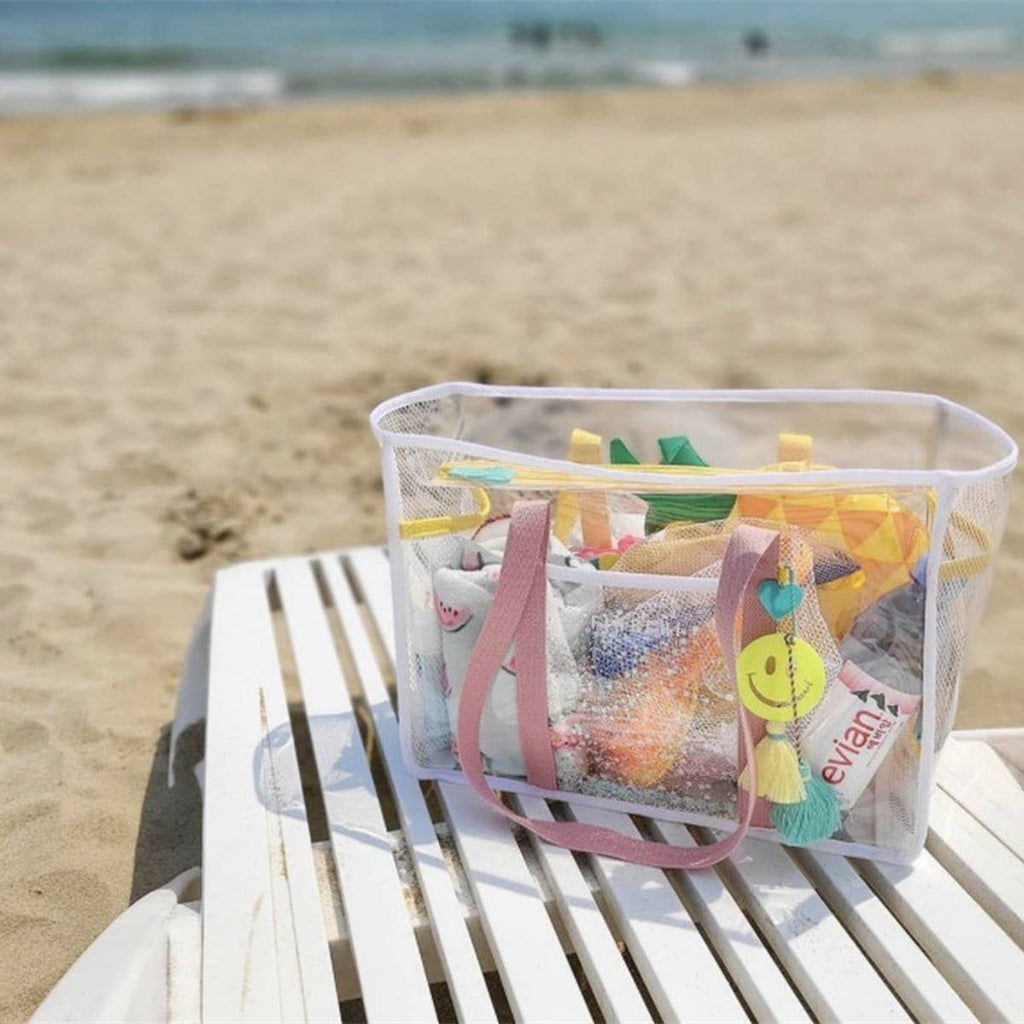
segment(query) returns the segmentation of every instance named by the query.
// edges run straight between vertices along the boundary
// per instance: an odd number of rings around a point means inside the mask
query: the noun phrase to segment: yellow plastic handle
[[[403,539],[421,539],[429,537],[447,535],[467,530],[474,530],[485,522],[491,508],[489,496],[484,488],[472,487],[470,491],[477,504],[478,512],[449,516],[401,520],[398,525],[399,536]]]
[[[707,476],[729,473],[760,473],[764,469],[732,470],[698,466],[669,466],[657,464],[626,465],[607,463],[592,463],[576,472],[569,470],[551,470],[489,460],[471,459],[441,465],[431,484],[435,486],[467,485],[466,481],[451,470],[474,469],[484,471],[488,469],[507,471],[511,474],[504,480],[496,480],[488,485],[497,488],[502,487],[514,490],[569,490],[636,491],[638,486],[635,482],[610,480],[588,475],[585,470],[590,467],[620,472],[652,474],[666,477],[665,488],[676,486],[670,478],[681,474]],[[642,490],[657,490],[661,485],[651,482],[642,484]]]
[[[940,583],[961,579],[967,579],[981,574],[988,566],[992,553],[992,538],[982,525],[962,512],[954,511],[950,518],[950,526],[947,530],[944,547],[948,553],[951,546],[950,535],[953,528],[973,542],[977,549],[975,554],[957,558],[949,558],[939,566],[939,579]]]
[[[517,489],[555,489],[570,487],[574,490],[598,490],[635,489],[635,484],[601,480],[570,472],[546,470],[494,462],[489,460],[462,460],[442,465],[433,483],[437,485],[457,485],[469,489],[477,504],[478,511],[461,515],[402,520],[398,527],[401,539],[420,539],[476,529],[486,521],[491,509],[487,491],[481,487],[468,485],[466,481],[449,475],[451,466],[506,467],[516,474],[504,485]],[[988,567],[992,554],[992,538],[983,526],[963,512],[953,511],[944,543],[946,559],[939,567],[940,583],[967,579],[981,574]],[[748,472],[753,476],[772,467],[750,470],[725,470],[715,467],[680,467],[657,465],[637,465],[628,467],[630,471],[665,475],[667,487],[672,475],[681,473],[712,476],[726,472]],[[953,530],[973,543],[975,553],[955,558]],[[786,437],[790,447],[786,454],[811,454],[802,437]],[[602,464],[602,468],[622,470],[620,465]],[[658,484],[644,484],[646,490],[659,490]]]

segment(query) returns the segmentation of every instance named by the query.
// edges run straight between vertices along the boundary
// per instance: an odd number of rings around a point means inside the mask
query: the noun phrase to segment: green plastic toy
[[[653,493],[639,495],[649,504],[645,525],[647,533],[653,533],[675,521],[706,522],[729,517],[737,496],[730,494],[687,494]],[[707,467],[706,463],[685,435],[659,438],[658,443],[661,454],[660,465]],[[639,465],[640,461],[630,451],[621,438],[612,438],[609,444],[610,462],[615,465]]]

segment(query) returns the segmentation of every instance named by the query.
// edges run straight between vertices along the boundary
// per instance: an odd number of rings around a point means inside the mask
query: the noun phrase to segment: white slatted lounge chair
[[[516,834],[467,790],[447,783],[426,790],[402,771],[394,710],[385,683],[394,654],[388,564],[382,550],[363,550],[245,564],[221,572],[187,657],[174,736],[191,722],[206,718],[202,878],[192,871],[136,903],[97,939],[38,1010],[38,1021],[333,1021],[363,1010],[369,1021],[486,1020],[564,1021],[605,1020],[1024,1020],[1024,730],[957,734],[942,757],[927,848],[912,868],[860,863],[750,841],[721,867],[683,875],[571,854]],[[288,703],[307,723],[317,775],[305,800]],[[694,842],[683,825],[650,822],[651,833],[675,843]],[[631,819],[605,811],[575,810],[578,817],[636,831]],[[542,800],[521,797],[522,808],[533,817],[551,813]]]

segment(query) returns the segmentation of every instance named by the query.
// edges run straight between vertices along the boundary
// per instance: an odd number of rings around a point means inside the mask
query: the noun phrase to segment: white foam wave
[[[889,56],[906,57],[917,56],[1004,53],[1013,47],[1013,34],[1007,30],[995,28],[968,29],[886,33],[879,38],[879,51]]]
[[[241,71],[217,71],[146,73],[128,72],[72,73],[32,72],[0,74],[0,112],[9,114],[97,109],[160,108],[184,106],[211,106],[270,101],[282,95],[286,84],[282,74],[269,70],[245,70]]]
[[[633,74],[636,80],[649,84],[664,86],[680,86],[692,84],[697,79],[697,71],[693,64],[685,61],[664,60],[642,63],[635,66],[633,70]]]

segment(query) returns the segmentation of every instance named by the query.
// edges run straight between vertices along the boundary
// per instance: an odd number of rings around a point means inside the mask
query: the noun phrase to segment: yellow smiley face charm
[[[745,707],[760,718],[777,722],[791,721],[810,712],[822,698],[826,683],[826,672],[821,658],[812,646],[799,638],[792,638],[790,647],[782,633],[776,632],[757,638],[742,649],[738,656],[736,666],[739,695]],[[789,668],[792,663],[792,682]]]

